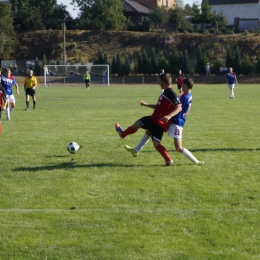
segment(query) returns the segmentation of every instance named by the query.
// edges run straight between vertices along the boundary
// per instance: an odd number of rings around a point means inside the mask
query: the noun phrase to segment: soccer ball
[[[80,148],[80,146],[75,142],[70,142],[67,147],[68,152],[72,154],[78,153],[77,152]]]

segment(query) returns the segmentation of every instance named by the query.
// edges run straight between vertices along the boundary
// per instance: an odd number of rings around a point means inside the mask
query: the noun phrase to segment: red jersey
[[[176,78],[177,85],[180,86],[181,86],[183,81],[185,78],[182,74],[179,74]]]
[[[6,100],[6,93],[5,89],[1,86],[0,87],[0,108],[3,104],[3,102],[1,101]]]
[[[159,98],[156,106],[152,115],[151,114],[151,119],[159,126],[163,129],[166,130],[168,129],[171,123],[171,119],[170,121],[169,119],[167,123],[165,123],[161,120],[160,119],[165,116],[171,113],[176,107],[181,105],[180,101],[177,96],[177,94],[171,89],[173,88],[166,88]]]

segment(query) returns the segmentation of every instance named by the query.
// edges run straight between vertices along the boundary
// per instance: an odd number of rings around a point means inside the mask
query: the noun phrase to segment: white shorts
[[[228,84],[228,88],[231,89],[235,87],[235,84]]]
[[[13,94],[11,95],[7,95],[7,99],[9,103],[11,103],[15,104],[15,98]]]
[[[179,125],[171,124],[168,130],[168,136],[179,139],[183,138],[182,137],[183,127],[177,126]]]

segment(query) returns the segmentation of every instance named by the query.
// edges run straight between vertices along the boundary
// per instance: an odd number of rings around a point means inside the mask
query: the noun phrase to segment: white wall
[[[222,12],[226,17],[228,21],[228,25],[234,25],[234,19],[235,17],[239,17],[244,19],[253,18],[259,18],[260,16],[260,4],[258,3],[250,3],[248,4],[235,4],[229,5],[231,4],[217,5],[212,5],[212,13],[214,10],[218,13]]]

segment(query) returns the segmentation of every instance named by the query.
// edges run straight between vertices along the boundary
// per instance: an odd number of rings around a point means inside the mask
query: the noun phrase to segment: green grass
[[[195,165],[174,150],[173,140],[165,134],[163,142],[175,162],[174,167],[164,167],[164,161],[150,142],[138,157],[134,158],[124,148],[125,143],[133,147],[145,133],[141,129],[135,134],[123,140],[119,138],[113,126],[117,121],[125,128],[141,117],[150,114],[153,110],[139,105],[140,99],[155,104],[160,93],[159,86],[129,86],[93,87],[88,91],[83,87],[54,87],[37,89],[37,110],[24,111],[25,98],[23,93],[16,95],[17,105],[9,123],[3,114],[3,134],[0,140],[0,259],[184,259],[251,259],[260,259],[260,230],[259,223],[260,179],[259,104],[260,88],[256,85],[240,85],[235,89],[236,99],[230,100],[228,86],[224,85],[195,85],[193,92],[193,104],[184,130],[183,143],[199,160],[205,161],[205,165],[201,167]],[[84,147],[74,156],[69,155],[65,147],[72,141],[77,142]]]

